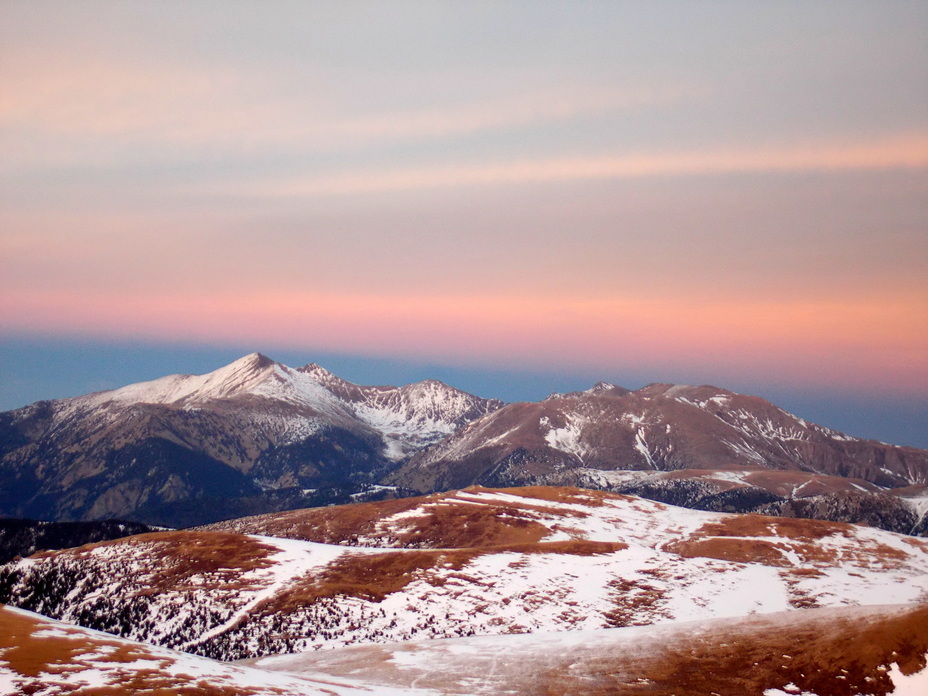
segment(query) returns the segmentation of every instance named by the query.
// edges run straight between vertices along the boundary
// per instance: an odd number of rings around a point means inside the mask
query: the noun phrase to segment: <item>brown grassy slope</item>
[[[842,549],[818,545],[820,539],[833,536],[853,541],[853,527],[847,524],[791,518],[776,518],[750,514],[727,516],[706,524],[689,537],[673,541],[665,545],[664,549],[688,558],[701,557],[743,563],[760,563],[772,566],[793,567],[787,553],[797,554],[804,566],[818,565],[827,566],[857,565],[868,567],[879,565],[887,569],[896,567],[906,559],[906,554],[899,549],[871,541],[857,549],[850,544]],[[928,544],[922,540],[907,540],[913,548],[928,548]]]
[[[455,503],[456,491],[411,498],[298,510],[261,515],[207,525],[197,529],[263,535],[334,544],[358,544],[360,539],[365,545],[410,548],[476,548],[539,542],[550,533],[545,526],[529,519],[534,510],[566,518],[582,516],[581,512],[556,509],[545,502],[581,504],[598,508],[606,498],[628,500],[627,496],[568,487],[547,487],[539,486],[497,490],[478,487],[467,488],[465,492],[503,493],[526,498],[522,501],[474,506]],[[380,523],[395,515],[411,511],[428,505],[422,515],[404,518],[386,530]]]
[[[307,684],[305,690],[263,687],[260,683],[242,684],[241,672],[230,670],[220,662],[205,668],[215,674],[198,673],[186,663],[195,658],[178,654],[176,658],[168,651],[92,632],[41,617],[12,611],[0,604],[0,671],[15,683],[15,693],[26,695],[65,696],[247,696],[315,694],[323,693]]]

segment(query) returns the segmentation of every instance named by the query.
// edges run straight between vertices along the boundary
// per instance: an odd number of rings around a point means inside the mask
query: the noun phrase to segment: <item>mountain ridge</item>
[[[921,498],[928,482],[928,452],[855,438],[809,422],[761,398],[714,387],[652,383],[635,391],[603,381],[584,391],[552,394],[540,401],[509,403],[478,397],[431,378],[399,387],[356,385],[311,362],[293,369],[259,353],[252,353],[204,375],[173,375],[78,397],[41,402],[0,414],[0,515],[57,520],[126,518],[163,526],[187,526],[262,512],[455,489],[469,486],[574,485],[639,495],[707,510],[750,511],[864,522],[895,531],[928,532]],[[766,476],[731,478],[747,470],[793,472],[791,489]],[[893,510],[879,515],[874,496],[882,495]],[[647,472],[668,474],[662,478],[642,476]]]
[[[607,385],[586,391],[552,395],[539,402],[511,403],[465,426],[443,442],[417,454],[387,479],[423,491],[473,484],[497,485],[529,483],[523,478],[581,467],[606,470],[744,469],[749,468],[796,469],[811,473],[860,478],[889,489],[928,481],[928,452],[851,437],[804,420],[759,397],[742,395],[715,387],[655,383],[634,391]]]

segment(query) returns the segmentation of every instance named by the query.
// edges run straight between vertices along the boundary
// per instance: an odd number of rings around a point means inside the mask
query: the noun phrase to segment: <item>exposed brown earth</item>
[[[705,557],[741,563],[761,563],[765,565],[792,568],[795,564],[790,555],[797,554],[802,564],[809,566],[864,565],[870,567],[876,564],[888,568],[895,568],[907,556],[902,550],[871,541],[855,552],[852,545],[847,547],[823,546],[817,542],[826,537],[842,537],[850,541],[854,537],[847,525],[814,520],[802,520],[791,518],[773,518],[756,515],[733,515],[705,525],[687,538],[668,543],[665,548],[686,557]],[[928,544],[915,542],[919,547],[928,549]]]
[[[504,491],[517,498],[508,504],[472,505],[451,504],[456,492],[411,498],[276,513],[217,523],[199,528],[206,531],[230,531],[334,544],[381,546],[401,548],[484,548],[538,542],[550,533],[549,528],[533,520],[532,513],[541,512],[563,517],[568,528],[571,518],[583,519],[585,512],[547,507],[545,502],[578,504],[599,507],[604,499],[629,500],[628,496],[564,487],[520,487]],[[382,524],[391,517],[422,508],[421,514],[399,519],[387,527]],[[468,490],[478,492],[492,489],[474,487]]]
[[[343,556],[321,572],[290,587],[279,603],[269,603],[263,611],[292,611],[324,598],[355,597],[377,602],[390,594],[404,589],[410,582],[424,577],[437,586],[445,583],[442,579],[429,577],[425,572],[440,567],[462,572],[474,558],[487,553],[507,553],[527,555],[552,554],[583,556],[610,554],[628,548],[626,543],[582,540],[496,545],[482,547],[434,550],[412,550],[401,553],[368,554],[361,556]],[[471,578],[475,582],[493,582],[492,578]]]
[[[144,588],[138,590],[138,595],[153,594],[166,591],[182,591],[186,589],[188,580],[195,576],[205,576],[227,589],[234,589],[240,585],[242,575],[256,569],[265,568],[271,565],[268,557],[275,549],[250,537],[229,533],[159,532],[144,534],[117,540],[86,545],[66,552],[78,558],[93,554],[95,550],[109,547],[118,549],[124,545],[129,547],[143,545],[147,547],[145,552],[149,566],[158,569]],[[54,558],[58,552],[49,551],[36,554],[36,558]]]

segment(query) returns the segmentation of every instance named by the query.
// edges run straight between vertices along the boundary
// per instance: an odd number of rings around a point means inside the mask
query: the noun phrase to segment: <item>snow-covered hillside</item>
[[[925,606],[843,607],[664,625],[556,633],[491,636],[359,646],[263,658],[233,665],[116,637],[8,607],[0,607],[0,694],[84,695],[191,694],[215,696],[494,696],[668,694],[680,696],[845,696],[922,696],[928,687],[925,657],[928,652],[928,610]]]
[[[928,542],[864,527],[814,521],[698,512],[624,496],[572,489],[537,488],[505,490],[475,489],[437,496],[285,513],[229,523],[223,529],[151,534],[26,559],[0,569],[0,601],[133,638],[226,659],[364,643],[474,635],[595,629],[771,613],[801,608],[919,602],[928,592]]]
[[[347,677],[363,680],[377,690],[413,686],[450,696],[543,695],[608,696],[642,694],[685,696],[869,696],[922,696],[928,692],[928,606],[885,606],[832,608],[662,625],[552,633],[477,637],[345,648],[263,658],[246,663],[260,668],[311,677]]]
[[[310,678],[283,674],[241,665],[233,665],[120,638],[107,634],[53,620],[29,612],[0,606],[0,694],[7,696],[30,694],[45,696],[89,696],[100,694],[111,696],[137,696],[141,694],[194,694],[205,696],[372,696],[436,696],[434,691],[369,684],[357,679],[332,677]]]

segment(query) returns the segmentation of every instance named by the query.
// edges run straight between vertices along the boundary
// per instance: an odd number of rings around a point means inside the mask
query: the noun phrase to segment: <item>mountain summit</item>
[[[296,370],[255,352],[205,375],[173,375],[116,389],[69,399],[46,401],[0,415],[0,514],[56,519],[141,518],[168,524],[199,522],[269,509],[333,502],[367,488],[412,453],[449,435],[458,427],[501,406],[501,402],[476,397],[433,380],[397,387],[373,387],[354,385],[313,364]],[[206,508],[195,500],[210,500]]]

